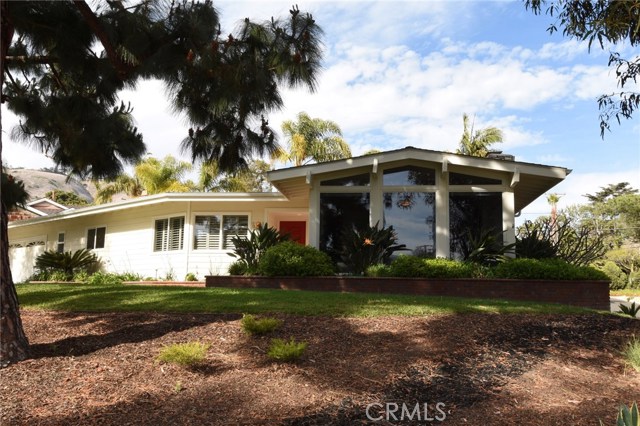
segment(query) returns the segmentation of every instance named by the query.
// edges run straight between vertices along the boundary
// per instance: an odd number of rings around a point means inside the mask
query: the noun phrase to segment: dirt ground
[[[269,337],[247,337],[240,328],[240,315],[212,315],[133,313],[66,313],[23,310],[22,319],[32,346],[32,358],[0,370],[0,424],[5,425],[174,425],[391,425],[437,424],[458,425],[597,425],[599,419],[612,426],[618,405],[640,399],[640,373],[626,366],[619,350],[632,335],[640,336],[640,321],[603,315],[507,315],[475,314],[420,317],[351,318],[309,317],[277,315],[285,324]],[[199,341],[211,344],[205,363],[192,368],[158,363],[155,359],[163,345]],[[271,337],[292,338],[309,342],[306,354],[295,364],[275,363],[265,356]]]

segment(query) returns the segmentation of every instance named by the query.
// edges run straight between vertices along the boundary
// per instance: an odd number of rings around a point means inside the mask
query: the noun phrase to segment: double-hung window
[[[154,251],[174,251],[183,249],[184,229],[185,219],[183,215],[178,217],[174,217],[155,220],[154,233]]]
[[[65,238],[65,234],[64,232],[60,232],[59,234],[58,232],[58,237],[57,241],[56,250],[57,253],[64,253]]]
[[[247,238],[249,218],[248,215],[199,215],[195,216],[194,238],[193,247],[196,251],[205,249],[214,250],[234,250],[232,239],[237,236],[243,238]]]
[[[106,227],[98,227],[94,228],[88,229],[87,234],[87,238],[86,249],[101,249],[105,247],[105,243]]]

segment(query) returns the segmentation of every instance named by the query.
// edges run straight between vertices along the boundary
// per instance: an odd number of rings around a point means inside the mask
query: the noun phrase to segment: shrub
[[[624,289],[628,287],[628,278],[626,274],[619,268],[617,264],[609,260],[602,262],[597,262],[593,265],[605,274],[606,274],[610,282],[610,289],[613,290]]]
[[[397,244],[397,237],[392,226],[385,228],[380,228],[377,222],[375,226],[358,229],[354,227],[348,228],[343,232],[342,239],[342,246],[340,252],[340,256],[350,272],[360,275],[364,273],[369,267],[376,264],[388,264],[393,253],[397,251],[406,249],[406,245],[402,244]]]
[[[248,273],[248,267],[246,263],[242,261],[238,260],[238,261],[232,263],[229,267],[229,274],[232,275],[247,275]]]
[[[303,355],[307,347],[307,342],[296,342],[294,338],[291,338],[288,342],[281,339],[272,339],[267,355],[268,357],[277,361],[290,362],[297,360]]]
[[[257,319],[252,315],[244,315],[241,321],[242,328],[247,334],[258,335],[266,334],[273,331],[278,328],[282,325],[282,321],[278,319],[274,318],[263,318]]]
[[[323,276],[332,275],[334,270],[329,256],[315,248],[308,246],[304,246],[294,242],[283,242],[268,249],[261,257],[258,267],[258,271],[261,275],[270,276]]]
[[[274,228],[270,227],[265,223],[250,232],[247,238],[236,236],[231,239],[234,249],[233,253],[229,253],[230,256],[238,258],[238,262],[246,266],[246,271],[241,274],[231,274],[236,275],[252,274],[257,272],[258,265],[260,258],[266,250],[282,242],[290,240],[289,234],[282,234]]]
[[[126,273],[118,274],[119,278],[123,281],[140,281],[142,280],[142,276],[136,273],[130,272],[124,272]]]
[[[65,276],[65,280],[71,280],[75,272],[83,270],[87,271],[98,266],[99,260],[95,253],[85,249],[81,249],[74,252],[69,252],[59,253],[52,250],[46,251],[39,255],[36,259],[35,267],[42,271],[61,271]]]
[[[97,272],[88,277],[87,283],[91,285],[119,285],[124,281],[121,275],[110,273],[101,272]]]
[[[70,281],[72,277],[71,277],[66,273],[62,271],[58,270],[54,270],[54,271],[49,272],[47,280],[50,281],[61,282],[66,281]]]
[[[73,275],[73,281],[76,282],[87,283],[90,277],[90,274],[86,271],[79,271]]]
[[[623,354],[627,362],[635,369],[640,373],[640,340],[634,336],[632,340],[628,342],[623,351]]]
[[[372,265],[367,268],[364,274],[369,277],[391,277],[391,270],[388,265],[380,264],[375,264],[377,265]]]
[[[197,276],[193,273],[187,273],[185,277],[185,281],[198,281],[198,280]]]
[[[608,280],[607,275],[595,268],[583,266],[574,266],[560,259],[512,259],[512,260],[502,263],[490,269],[490,276],[497,278],[526,279],[569,280]]]
[[[161,362],[174,363],[184,366],[190,366],[202,363],[205,359],[206,353],[210,346],[199,342],[189,342],[189,343],[166,345],[161,351],[157,358],[157,360]]]
[[[442,258],[434,259],[428,259],[411,256],[399,256],[390,264],[390,275],[396,277],[409,277],[432,278],[469,278],[474,276],[475,267],[471,264]]]

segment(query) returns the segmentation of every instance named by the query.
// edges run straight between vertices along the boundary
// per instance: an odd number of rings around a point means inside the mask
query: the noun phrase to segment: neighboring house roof
[[[510,185],[514,189],[515,209],[517,213],[554,186],[564,180],[571,170],[566,168],[492,158],[485,158],[417,148],[413,147],[407,147],[400,149],[394,150],[345,159],[271,171],[267,175],[272,185],[289,198],[306,197],[311,183],[311,177],[315,175],[362,167],[373,168],[374,174],[379,165],[405,160],[429,161],[442,164],[443,171],[448,171],[450,165],[505,172],[511,175]]]
[[[46,198],[42,198],[28,203],[23,207],[27,210],[39,216],[46,216],[57,213],[61,211],[70,210],[70,208],[56,202],[50,199]]]
[[[64,210],[52,215],[23,220],[9,223],[9,228],[13,228],[40,222],[47,221],[65,220],[71,218],[88,216],[128,209],[135,207],[152,205],[169,202],[180,202],[203,201],[211,202],[220,201],[250,202],[259,201],[287,201],[286,197],[279,193],[274,192],[270,193],[165,193],[140,197],[123,201],[79,208]]]

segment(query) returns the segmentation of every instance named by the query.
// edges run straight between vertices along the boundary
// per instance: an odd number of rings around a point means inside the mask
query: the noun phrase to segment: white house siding
[[[106,227],[105,248],[92,250],[102,259],[104,271],[119,273],[130,272],[139,274],[144,277],[163,278],[173,277],[177,280],[183,280],[188,272],[193,273],[201,279],[210,274],[227,274],[229,265],[234,261],[227,250],[193,250],[193,221],[197,214],[227,213],[248,215],[250,229],[258,222],[264,223],[267,219],[267,212],[273,209],[298,209],[307,207],[307,200],[301,200],[294,202],[282,200],[255,201],[248,198],[222,201],[168,201],[150,205],[134,206],[125,209],[76,217],[50,217],[44,221],[13,226],[9,230],[9,238],[12,243],[32,239],[35,234],[45,241],[47,251],[56,249],[58,233],[65,232],[65,251],[72,251],[86,247],[87,232],[89,228]],[[182,250],[154,252],[153,248],[155,220],[177,216],[185,216],[185,224],[183,246]],[[26,256],[17,249],[11,249],[10,254],[15,282],[26,280],[33,272],[33,263],[36,255]]]

